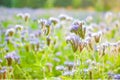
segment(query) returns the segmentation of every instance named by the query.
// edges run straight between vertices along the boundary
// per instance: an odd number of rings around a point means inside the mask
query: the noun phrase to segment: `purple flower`
[[[50,19],[49,21],[48,19],[45,23],[45,24],[46,27],[50,27],[51,23]]]
[[[57,66],[56,65],[56,70],[63,71],[65,70],[65,67],[61,65]]]
[[[76,32],[78,30],[79,26],[77,25],[72,25],[71,30],[69,31],[74,32]]]
[[[115,74],[113,78],[117,80],[120,80],[120,74]]]
[[[20,59],[16,52],[17,51],[15,51],[8,53],[5,57],[7,60],[8,66],[12,65],[12,61],[14,61],[19,64],[20,63]]]

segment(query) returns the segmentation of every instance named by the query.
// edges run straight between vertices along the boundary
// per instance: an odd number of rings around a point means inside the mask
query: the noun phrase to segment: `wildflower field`
[[[97,12],[84,12],[76,11],[54,10],[44,10],[46,11],[40,10],[19,10],[13,9],[9,10],[0,8],[0,64],[0,79],[29,79],[62,80],[70,80],[75,79],[73,80],[88,79],[97,79],[101,80],[106,79],[115,79],[119,80],[120,78],[120,13],[110,12],[99,13]]]

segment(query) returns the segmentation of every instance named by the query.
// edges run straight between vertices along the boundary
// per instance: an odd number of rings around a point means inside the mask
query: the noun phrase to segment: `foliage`
[[[0,5],[2,6],[13,7],[17,7],[19,8],[23,7],[38,8],[46,8],[61,7],[65,7],[80,8],[92,7],[94,8],[98,11],[104,11],[112,9],[118,7],[119,9],[120,5],[119,6],[120,1],[118,0],[113,1],[115,0],[23,0],[25,1],[19,0],[0,0]]]
[[[75,8],[79,8],[81,4],[81,0],[72,0],[73,6]]]

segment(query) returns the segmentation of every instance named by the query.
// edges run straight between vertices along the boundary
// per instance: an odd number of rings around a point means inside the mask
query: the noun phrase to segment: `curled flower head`
[[[42,19],[38,20],[38,23],[42,26],[40,27],[44,28],[46,21],[45,19]]]
[[[75,33],[76,35],[79,27],[79,26],[80,25],[72,25],[71,30],[70,31]]]
[[[77,66],[79,66],[80,65],[78,61],[76,62],[69,61],[65,61],[64,64],[68,69],[69,70],[71,70]]]
[[[84,41],[79,41],[78,48],[81,53],[84,48],[85,46],[86,48],[87,43]]]
[[[30,14],[29,13],[25,13],[24,16],[24,20],[27,21],[28,21],[29,17],[30,19]]]
[[[93,19],[93,17],[91,16],[87,16],[86,21],[88,23],[90,23]]]
[[[84,71],[84,73],[88,73],[89,71],[90,70],[86,68],[82,71]]]
[[[23,30],[23,26],[19,25],[16,25],[15,27],[16,31],[20,31]]]
[[[110,43],[111,51],[113,54],[114,52],[117,53],[119,52],[119,44],[118,43],[120,42],[116,43],[118,42],[114,43]]]
[[[115,48],[118,46],[117,43],[110,43],[110,47],[111,46]]]
[[[5,34],[8,38],[8,36],[11,37],[15,34],[15,29],[13,28],[11,28],[7,30]]]
[[[48,19],[45,23],[46,28],[47,27],[50,27],[51,25],[51,21],[49,20]]]
[[[71,44],[72,46],[73,51],[76,52],[78,48],[78,46],[80,39],[77,35],[73,34],[70,34],[68,37],[67,35],[66,42]]]
[[[100,32],[96,33],[93,33],[92,35],[94,38],[96,43],[99,43],[102,33]]]
[[[50,72],[52,72],[53,64],[48,62],[47,64],[46,62],[46,66]]]
[[[112,78],[115,74],[113,72],[109,71],[108,74],[109,78]]]
[[[6,75],[7,69],[6,65],[5,67],[4,65],[0,71],[0,79],[6,79],[7,77],[7,73]]]
[[[78,34],[81,38],[85,38],[86,28],[87,27],[83,26],[84,23],[83,22],[78,20],[78,21],[73,22],[72,26],[71,27],[70,31],[76,34],[77,36]]]
[[[115,28],[116,27],[119,27],[120,25],[120,21],[118,20],[117,19],[114,23]]]
[[[93,46],[92,37],[86,37],[85,40],[86,43],[91,50],[93,50]]]
[[[57,18],[51,17],[49,19],[55,26],[59,21]]]
[[[73,17],[67,16],[66,19],[68,21],[73,21]]]
[[[57,65],[59,66],[56,66],[56,70],[60,71],[64,71],[65,69],[65,67],[61,65]]]
[[[8,66],[12,65],[12,62],[15,61],[17,63],[21,62],[19,61],[20,59],[16,52],[14,51],[9,53],[4,57],[7,59]]]
[[[116,80],[119,80],[120,78],[120,74],[114,74],[113,78]]]
[[[38,30],[39,31],[35,31],[35,37],[39,38],[41,36],[42,32]]]
[[[82,27],[82,25],[86,24],[85,23],[84,21],[76,20],[74,20],[72,24],[74,25],[78,25]]]
[[[58,58],[54,58],[55,63],[56,62],[60,62],[60,59]]]
[[[97,50],[99,53],[99,54],[103,56],[104,55],[105,55],[107,47],[111,46],[110,45],[110,44],[106,42],[107,43],[102,43],[101,45],[97,46]]]
[[[66,20],[67,19],[67,15],[63,14],[61,14],[61,16],[60,14],[58,18],[62,21],[62,20]]]
[[[3,48],[5,49],[5,52],[9,52],[9,48],[7,47]]]
[[[20,18],[23,18],[24,16],[24,14],[22,13],[18,13],[16,16]]]
[[[31,33],[30,35],[30,39],[35,39],[36,37],[34,33]]]
[[[70,68],[72,68],[75,64],[75,63],[70,61],[66,61],[64,62],[65,66],[66,66]]]
[[[50,29],[51,25],[51,21],[49,20],[45,22],[46,30],[46,35],[50,34],[51,28]]]
[[[103,22],[100,22],[102,23],[98,23],[100,24],[98,25],[100,30],[105,30],[103,29],[107,28],[107,26],[106,28],[107,24]]]
[[[29,52],[29,48],[31,47],[31,49],[35,50],[33,51],[38,51],[40,47],[39,40],[40,39],[35,38],[34,39],[30,39],[30,46],[29,45],[28,46],[28,50]]]
[[[20,57],[18,55],[14,55],[14,61],[18,64],[20,64]]]
[[[105,19],[107,23],[110,23],[112,21],[113,17],[113,16],[112,12],[107,12],[105,15]]]
[[[91,66],[96,66],[97,64],[97,62],[96,61],[92,61],[91,64]]]
[[[73,76],[75,72],[76,71],[66,71],[61,75],[66,76]]]

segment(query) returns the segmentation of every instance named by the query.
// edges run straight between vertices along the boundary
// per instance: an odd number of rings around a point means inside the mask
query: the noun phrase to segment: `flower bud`
[[[52,72],[53,64],[48,62],[47,64],[46,62],[47,69],[48,67],[49,72]]]
[[[48,36],[47,36],[46,40],[47,42],[48,47],[49,46],[51,41],[50,37]]]
[[[30,50],[30,44],[26,44],[25,47],[25,49],[28,53]]]
[[[15,34],[15,29],[13,28],[11,28],[7,30],[5,34],[8,38],[8,36],[11,37]]]

